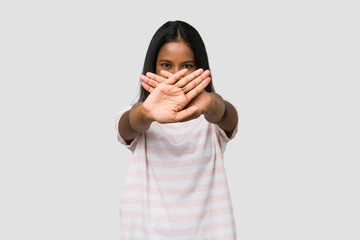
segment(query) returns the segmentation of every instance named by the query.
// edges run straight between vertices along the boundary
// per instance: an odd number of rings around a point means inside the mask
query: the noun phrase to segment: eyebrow
[[[167,62],[171,63],[171,61],[166,59],[160,59],[159,62]],[[190,63],[195,63],[195,61],[193,60],[188,60],[190,61],[186,61],[181,64]]]

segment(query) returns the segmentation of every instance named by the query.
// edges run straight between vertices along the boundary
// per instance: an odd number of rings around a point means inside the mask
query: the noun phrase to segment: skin
[[[218,125],[230,136],[235,129],[238,119],[236,109],[228,102],[223,100],[219,94],[215,93],[209,93],[204,90],[210,81],[210,71],[196,68],[194,53],[185,42],[180,40],[176,42],[169,42],[162,47],[159,52],[156,63],[156,73],[147,73],[146,76],[141,75],[142,85],[150,94],[145,101],[134,104],[130,110],[123,114],[119,122],[119,133],[128,144],[140,133],[146,131],[154,120],[160,123],[170,123],[190,120],[198,117],[203,113],[206,120],[210,122]]]

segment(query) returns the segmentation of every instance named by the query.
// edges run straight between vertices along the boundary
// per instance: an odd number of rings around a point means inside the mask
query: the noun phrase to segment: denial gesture
[[[204,90],[211,80],[209,76],[211,71],[207,70],[199,69],[186,76],[181,78],[188,70],[184,69],[167,78],[164,78],[152,73],[147,73],[147,76],[141,75],[142,85],[150,94],[143,104],[145,111],[149,120],[165,123],[178,122],[190,116],[199,110],[199,106],[195,105],[188,106],[188,104]]]

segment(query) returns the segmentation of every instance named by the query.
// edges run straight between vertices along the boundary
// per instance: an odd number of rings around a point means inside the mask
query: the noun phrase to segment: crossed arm
[[[220,95],[214,92],[209,93],[204,90],[210,82],[210,70],[199,69],[184,77],[187,71],[186,69],[177,72],[173,75],[165,71],[161,72],[164,77],[151,73],[145,75],[141,75],[142,85],[150,94],[144,102],[137,103],[128,111],[123,114],[119,122],[119,133],[128,144],[136,137],[138,133],[146,131],[154,120],[162,123],[168,123],[186,121],[196,118],[203,114],[207,121],[216,124],[224,130],[228,136],[231,136],[236,126],[238,119],[236,110],[232,104],[222,99]]]

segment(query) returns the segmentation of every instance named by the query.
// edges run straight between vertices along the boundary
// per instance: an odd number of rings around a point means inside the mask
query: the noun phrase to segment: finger
[[[200,116],[200,114],[196,114],[196,112],[189,117],[183,119],[179,122],[184,122],[189,121],[193,119],[195,119]]]
[[[181,88],[185,86],[185,85],[193,80],[199,76],[204,72],[204,70],[200,68],[201,69],[198,69],[190,74],[179,80],[175,85],[177,87]]]
[[[174,75],[169,72],[164,70],[163,69],[160,73],[166,77],[169,78],[173,76]]]
[[[199,76],[195,79],[186,84],[183,88],[184,93],[186,93],[198,86],[200,83],[208,77],[210,76],[210,72],[211,71],[207,70],[204,72]],[[178,83],[183,80],[183,79],[178,82]]]
[[[178,113],[175,118],[176,123],[177,122],[181,121],[186,118],[188,118],[192,115],[197,112],[199,108],[196,106],[192,106],[187,108],[179,112]]]
[[[154,88],[158,86],[159,84],[158,82],[149,78],[148,77],[141,74],[140,77],[140,78],[142,81],[143,82],[150,86]]]
[[[212,78],[208,77],[207,78],[203,80],[200,84],[190,91],[185,95],[190,102],[193,99],[203,91],[209,83],[210,83],[211,79]]]
[[[186,74],[188,70],[187,69],[183,69],[181,70],[176,73],[171,77],[165,80],[164,82],[168,84],[172,85],[178,81],[180,79],[181,79],[182,76]]]
[[[149,72],[147,72],[146,74],[146,78],[147,77],[159,83],[161,83],[165,81],[167,79],[165,78],[164,78],[156,74]]]
[[[150,93],[155,89],[144,82],[141,82],[142,87]]]

